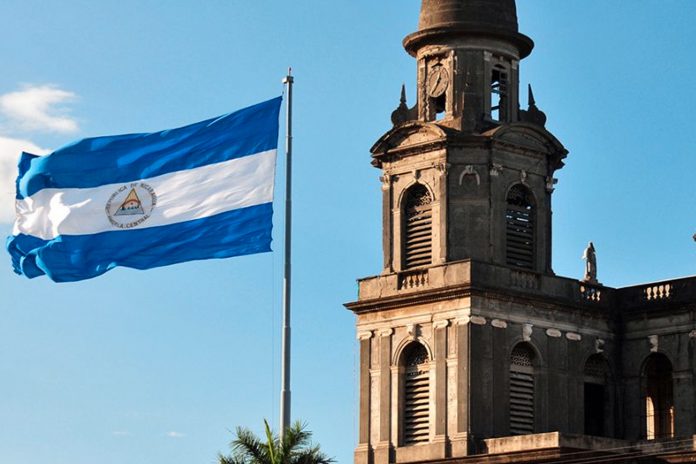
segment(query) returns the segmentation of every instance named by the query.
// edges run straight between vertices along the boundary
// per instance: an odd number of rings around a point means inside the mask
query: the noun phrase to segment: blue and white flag
[[[20,159],[16,201],[17,219],[7,245],[16,273],[32,278],[45,275],[57,282],[77,281],[98,276],[117,266],[145,269],[193,260],[229,257],[271,251],[272,207],[281,97],[233,113],[180,128],[150,133],[88,138],[62,148],[45,157],[23,153]]]

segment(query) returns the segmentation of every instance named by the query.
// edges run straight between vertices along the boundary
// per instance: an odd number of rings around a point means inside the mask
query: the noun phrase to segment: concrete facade
[[[394,127],[372,147],[373,165],[382,170],[384,266],[381,275],[360,280],[358,301],[345,305],[356,314],[360,361],[359,441],[355,454],[356,464],[379,464],[450,460],[478,462],[556,462],[573,453],[585,452],[594,457],[610,456],[612,461],[631,452],[629,462],[686,462],[694,457],[693,437],[696,433],[696,277],[617,289],[554,275],[551,265],[551,207],[555,171],[561,168],[568,151],[545,127],[546,117],[531,100],[528,110],[519,110],[518,64],[533,48],[532,40],[518,32],[514,0],[423,0],[419,29],[404,40],[405,49],[417,59],[418,101],[410,109],[404,99],[392,116]],[[426,375],[427,392],[410,393],[404,351],[414,342],[426,347],[428,362],[417,367]],[[427,231],[413,229],[414,211],[405,206],[414,185],[427,189]],[[412,444],[404,433],[423,419],[412,419],[411,409],[427,419],[427,438]],[[407,254],[428,252],[429,264],[412,266]],[[529,353],[516,374],[516,350],[521,347]],[[522,207],[510,195],[516,189],[527,193]]]

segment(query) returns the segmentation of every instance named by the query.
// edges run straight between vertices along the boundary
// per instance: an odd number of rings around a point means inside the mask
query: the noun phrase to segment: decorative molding
[[[463,185],[464,178],[469,175],[474,176],[475,176],[477,184],[477,186],[481,186],[481,181],[479,173],[473,165],[468,165],[464,167],[464,169],[460,175],[459,180],[459,186]]]
[[[653,353],[658,352],[659,348],[659,336],[657,335],[651,335],[647,337],[650,344],[650,351]]]
[[[486,325],[487,321],[486,318],[479,316],[471,316],[470,318],[470,322],[473,324],[478,325],[482,325],[480,326]]]
[[[553,193],[555,190],[555,186],[558,182],[558,179],[554,178],[551,176],[547,176],[546,179],[546,189],[548,193]]]
[[[444,176],[446,176],[451,166],[450,164],[445,162],[440,162],[442,163],[435,164],[433,167]]]
[[[443,329],[449,326],[450,322],[449,320],[437,320],[439,321],[434,321],[432,325],[434,329]]]
[[[604,353],[604,350],[605,340],[601,339],[602,338],[597,338],[595,341],[595,352],[598,354]]]
[[[526,323],[528,324],[523,324],[522,329],[522,335],[523,341],[527,342],[531,341],[531,337],[533,332],[533,326],[534,325]]]
[[[504,168],[503,165],[497,163],[493,163],[491,166],[490,171],[490,176],[494,177],[498,177],[499,175],[503,173]]]
[[[398,290],[408,290],[416,288],[427,287],[429,283],[429,274],[428,269],[423,269],[421,270],[409,271],[398,273]]]
[[[499,319],[494,319],[491,321],[491,325],[496,328],[502,329],[506,329],[508,326],[507,322]]]
[[[696,338],[696,330],[692,330],[689,334],[689,338]]]
[[[541,285],[540,279],[538,275],[534,273],[516,270],[510,271],[510,285],[520,288],[527,289],[539,290]]]
[[[406,327],[407,332],[410,337],[414,340],[417,338],[419,330],[419,325],[417,324],[408,324]]]
[[[373,336],[373,331],[361,331],[363,332],[358,332],[357,337],[357,339],[362,341],[365,340],[371,339]]]
[[[581,341],[582,339],[582,335],[574,332],[570,332],[566,333],[566,338],[571,341]]]
[[[546,334],[548,337],[555,338],[559,338],[562,336],[562,332],[560,330],[556,329],[548,329],[546,330]]]
[[[471,322],[471,318],[469,316],[465,316],[461,318],[455,320],[454,323],[459,326],[460,325],[467,325]]]
[[[394,330],[390,328],[388,329],[386,329],[379,331],[379,336],[382,337],[386,337],[391,336],[394,332]]]
[[[520,173],[520,182],[525,185],[529,185],[527,183],[528,178],[528,174],[526,170],[521,170]]]
[[[382,189],[383,191],[387,191],[391,187],[392,177],[390,174],[385,174],[379,177],[382,184]]]

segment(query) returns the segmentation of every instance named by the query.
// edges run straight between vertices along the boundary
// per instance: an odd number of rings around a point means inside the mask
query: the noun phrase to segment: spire
[[[528,108],[525,112],[524,110],[520,111],[520,120],[538,125],[544,128],[547,120],[546,114],[537,107],[531,84],[528,84]]]
[[[393,125],[396,126],[405,122],[409,120],[411,116],[410,111],[407,105],[406,90],[405,84],[402,84],[401,92],[400,103],[396,110],[393,112],[391,117]]]
[[[536,104],[532,88],[531,84],[528,84],[528,104],[530,108],[535,107],[536,107]]]
[[[488,37],[507,40],[512,43],[518,48],[521,58],[528,56],[533,48],[533,43],[531,39],[519,33],[515,0],[422,0],[418,31],[404,38],[404,46],[409,53],[415,56],[416,51],[423,45],[430,43],[434,39],[438,40],[444,37]]]

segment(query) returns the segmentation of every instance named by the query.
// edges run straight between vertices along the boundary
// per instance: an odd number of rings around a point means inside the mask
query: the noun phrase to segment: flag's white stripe
[[[171,173],[152,178],[142,180],[154,189],[157,196],[157,204],[149,218],[139,228],[161,226],[208,217],[231,210],[272,202],[276,149],[265,152],[203,167]],[[49,240],[61,235],[84,235],[117,230],[121,230],[110,223],[104,207],[112,196],[124,184],[111,184],[89,189],[44,189],[28,198],[17,201],[17,219],[14,229],[14,236],[21,233]]]

